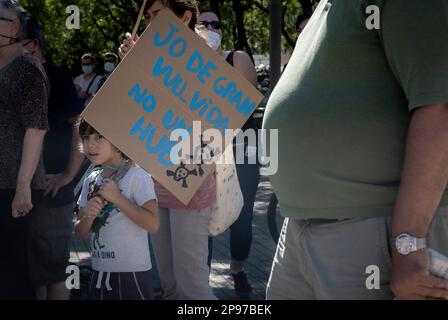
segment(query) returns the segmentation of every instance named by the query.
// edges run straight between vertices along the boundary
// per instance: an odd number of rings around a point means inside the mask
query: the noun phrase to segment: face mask
[[[1,37],[9,39],[13,39],[15,41],[12,43],[4,45],[0,45],[0,48],[5,47],[7,47],[15,44],[20,41],[18,40],[20,39],[13,37],[11,37],[0,34],[0,38]]]
[[[206,40],[208,44],[213,50],[217,50],[220,47],[221,43],[221,36],[217,33],[213,31],[209,30],[205,32],[205,34]]]
[[[93,72],[93,67],[90,65],[86,65],[88,66],[82,66],[82,70],[84,74],[89,74]]]
[[[115,68],[115,64],[110,62],[106,62],[104,65],[104,68],[106,72],[111,73]]]

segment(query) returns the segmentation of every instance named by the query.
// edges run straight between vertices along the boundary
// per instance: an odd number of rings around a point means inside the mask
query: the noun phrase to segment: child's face
[[[106,139],[102,135],[96,134],[91,134],[82,136],[82,140],[84,152],[88,159],[95,165],[107,164],[116,165],[121,161],[122,157],[121,152]]]

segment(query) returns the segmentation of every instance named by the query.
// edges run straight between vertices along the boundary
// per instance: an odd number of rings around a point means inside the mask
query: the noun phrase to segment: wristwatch
[[[407,255],[418,250],[423,249],[427,247],[426,242],[426,238],[418,238],[409,234],[405,233],[403,233],[392,239],[392,247],[399,253],[403,255]]]

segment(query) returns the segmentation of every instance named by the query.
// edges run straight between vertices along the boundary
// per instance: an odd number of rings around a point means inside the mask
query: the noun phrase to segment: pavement
[[[262,174],[256,197],[253,220],[253,240],[250,254],[246,262],[245,267],[249,281],[254,289],[250,299],[253,300],[264,300],[266,287],[270,272],[273,258],[275,253],[276,245],[268,230],[266,211],[269,200],[272,194],[272,188],[267,176],[263,175],[263,169]],[[213,251],[212,268],[210,276],[210,283],[216,296],[221,300],[231,300],[238,299],[234,292],[233,284],[233,280],[229,272],[230,257],[229,240],[229,230],[215,237]],[[70,263],[82,265],[90,265],[90,256],[87,242],[74,237],[72,243]],[[280,231],[282,218],[277,214],[277,225]]]

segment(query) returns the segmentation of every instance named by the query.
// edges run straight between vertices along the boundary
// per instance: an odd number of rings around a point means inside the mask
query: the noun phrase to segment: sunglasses
[[[209,24],[213,29],[217,30],[221,29],[222,25],[219,21],[202,21],[198,23],[203,26],[207,28],[208,28]]]

